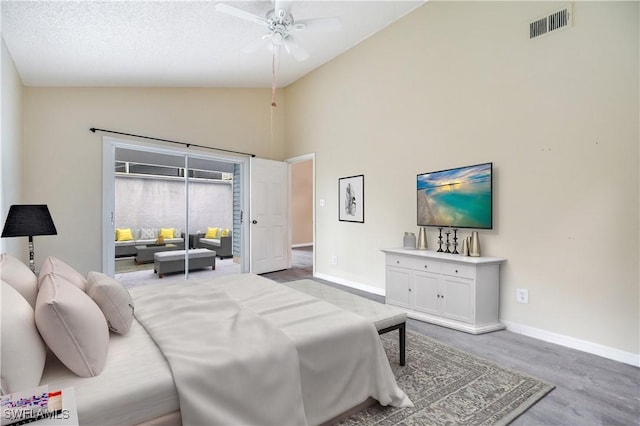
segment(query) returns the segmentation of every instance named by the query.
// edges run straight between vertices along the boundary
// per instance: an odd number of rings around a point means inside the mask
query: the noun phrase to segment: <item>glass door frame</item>
[[[215,152],[209,152],[191,148],[184,148],[168,147],[164,145],[119,138],[108,136],[103,136],[103,174],[102,239],[102,269],[105,274],[113,277],[115,273],[115,242],[113,237],[115,230],[115,153],[117,148],[143,151],[174,156],[183,157],[186,170],[188,166],[189,158],[197,158],[228,162],[241,165],[241,210],[247,213],[249,204],[249,157],[232,155]],[[240,267],[242,272],[249,271],[249,258],[247,248],[249,244],[249,232],[248,221],[244,221],[241,225],[240,248]],[[185,231],[185,250],[188,250],[189,210],[189,174],[185,172],[185,195],[184,199],[185,219],[184,227]],[[185,279],[188,279],[188,255],[186,257]]]

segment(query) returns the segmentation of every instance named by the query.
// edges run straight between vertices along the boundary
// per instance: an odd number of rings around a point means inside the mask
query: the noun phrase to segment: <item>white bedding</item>
[[[79,425],[132,425],[179,410],[178,396],[168,363],[156,345],[140,324],[134,319],[128,335],[110,334],[109,350],[105,367],[100,376],[83,378],[74,374],[52,354],[48,357],[41,384],[48,384],[50,389],[57,388],[74,387],[79,421]]]
[[[300,378],[304,415],[300,422],[318,424],[344,412],[372,396],[384,404],[410,405],[410,401],[397,387],[375,330],[371,324],[363,323],[361,318],[337,308],[333,305],[292,290],[266,279],[251,275],[235,275],[208,281],[194,281],[182,282],[175,285],[198,298],[197,288],[206,286],[228,296],[268,323],[282,330],[288,340],[295,343],[300,368],[290,368]],[[134,318],[129,334],[123,336],[112,333],[105,368],[98,377],[82,378],[72,373],[52,355],[48,357],[41,383],[54,388],[74,387],[80,425],[131,425],[154,419],[180,410],[179,396],[171,369],[165,357],[141,324]],[[130,289],[138,313],[143,305],[144,294],[170,290],[171,285],[156,284]],[[351,335],[351,331],[371,328],[355,340]],[[223,312],[214,304],[203,303],[208,311]],[[212,327],[199,335],[214,335]],[[248,397],[237,409],[246,410]],[[270,412],[270,407],[261,406],[261,413]],[[295,424],[287,414],[287,424]],[[213,419],[207,418],[206,424],[213,424]],[[265,424],[264,419],[260,413],[260,424]],[[283,341],[281,333],[276,332],[279,340]],[[179,305],[177,299],[168,304]],[[210,381],[212,385],[219,386],[219,382]],[[223,390],[230,384],[222,382]],[[201,341],[197,338],[192,340],[192,344]],[[201,359],[211,359],[208,354]],[[200,404],[207,407],[209,401]]]
[[[133,290],[136,316],[162,350],[169,361],[178,391],[184,425],[199,424],[319,424],[372,397],[384,405],[411,406],[411,402],[397,386],[374,325],[361,318],[330,304],[258,276],[245,274],[223,277],[213,280],[197,280],[141,287]]]

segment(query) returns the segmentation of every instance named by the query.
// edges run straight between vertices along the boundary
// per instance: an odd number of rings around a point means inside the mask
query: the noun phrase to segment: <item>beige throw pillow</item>
[[[84,276],[78,272],[72,267],[61,260],[51,256],[49,256],[42,265],[39,275],[38,282],[38,287],[40,287],[42,278],[43,277],[51,273],[55,273],[74,285],[84,292],[86,289],[86,280]]]
[[[19,292],[34,309],[38,290],[37,277],[28,266],[13,256],[4,253],[0,255],[0,279],[11,286]]]
[[[1,325],[0,334],[0,374],[1,394],[10,393],[35,387],[39,385],[44,368],[46,356],[46,346],[37,330],[34,318],[34,309],[17,290],[4,281],[0,281],[1,292],[0,297],[1,302],[0,321]]]
[[[86,293],[94,300],[101,310],[106,318],[109,330],[119,334],[125,334],[129,331],[133,318],[133,301],[128,291],[116,280],[104,274],[92,271],[87,275],[87,288]]]
[[[41,278],[39,291],[36,303],[35,316],[35,321],[39,331],[47,345],[63,364],[76,374],[83,377],[98,376],[101,372],[105,365],[109,341],[109,333],[104,315],[94,301],[80,289],[55,273],[51,273]]]

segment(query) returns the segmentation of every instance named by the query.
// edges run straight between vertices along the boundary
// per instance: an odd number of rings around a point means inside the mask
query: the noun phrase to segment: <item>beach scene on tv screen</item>
[[[491,170],[491,163],[477,165],[417,175],[417,200],[418,226],[460,227],[486,229],[492,228],[491,207],[492,197]]]

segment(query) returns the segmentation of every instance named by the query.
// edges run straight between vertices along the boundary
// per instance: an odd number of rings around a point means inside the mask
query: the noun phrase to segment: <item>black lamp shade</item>
[[[54,224],[48,209],[47,205],[12,205],[9,210],[5,224],[2,233],[1,237],[12,237],[44,235],[57,235],[57,231]]]

